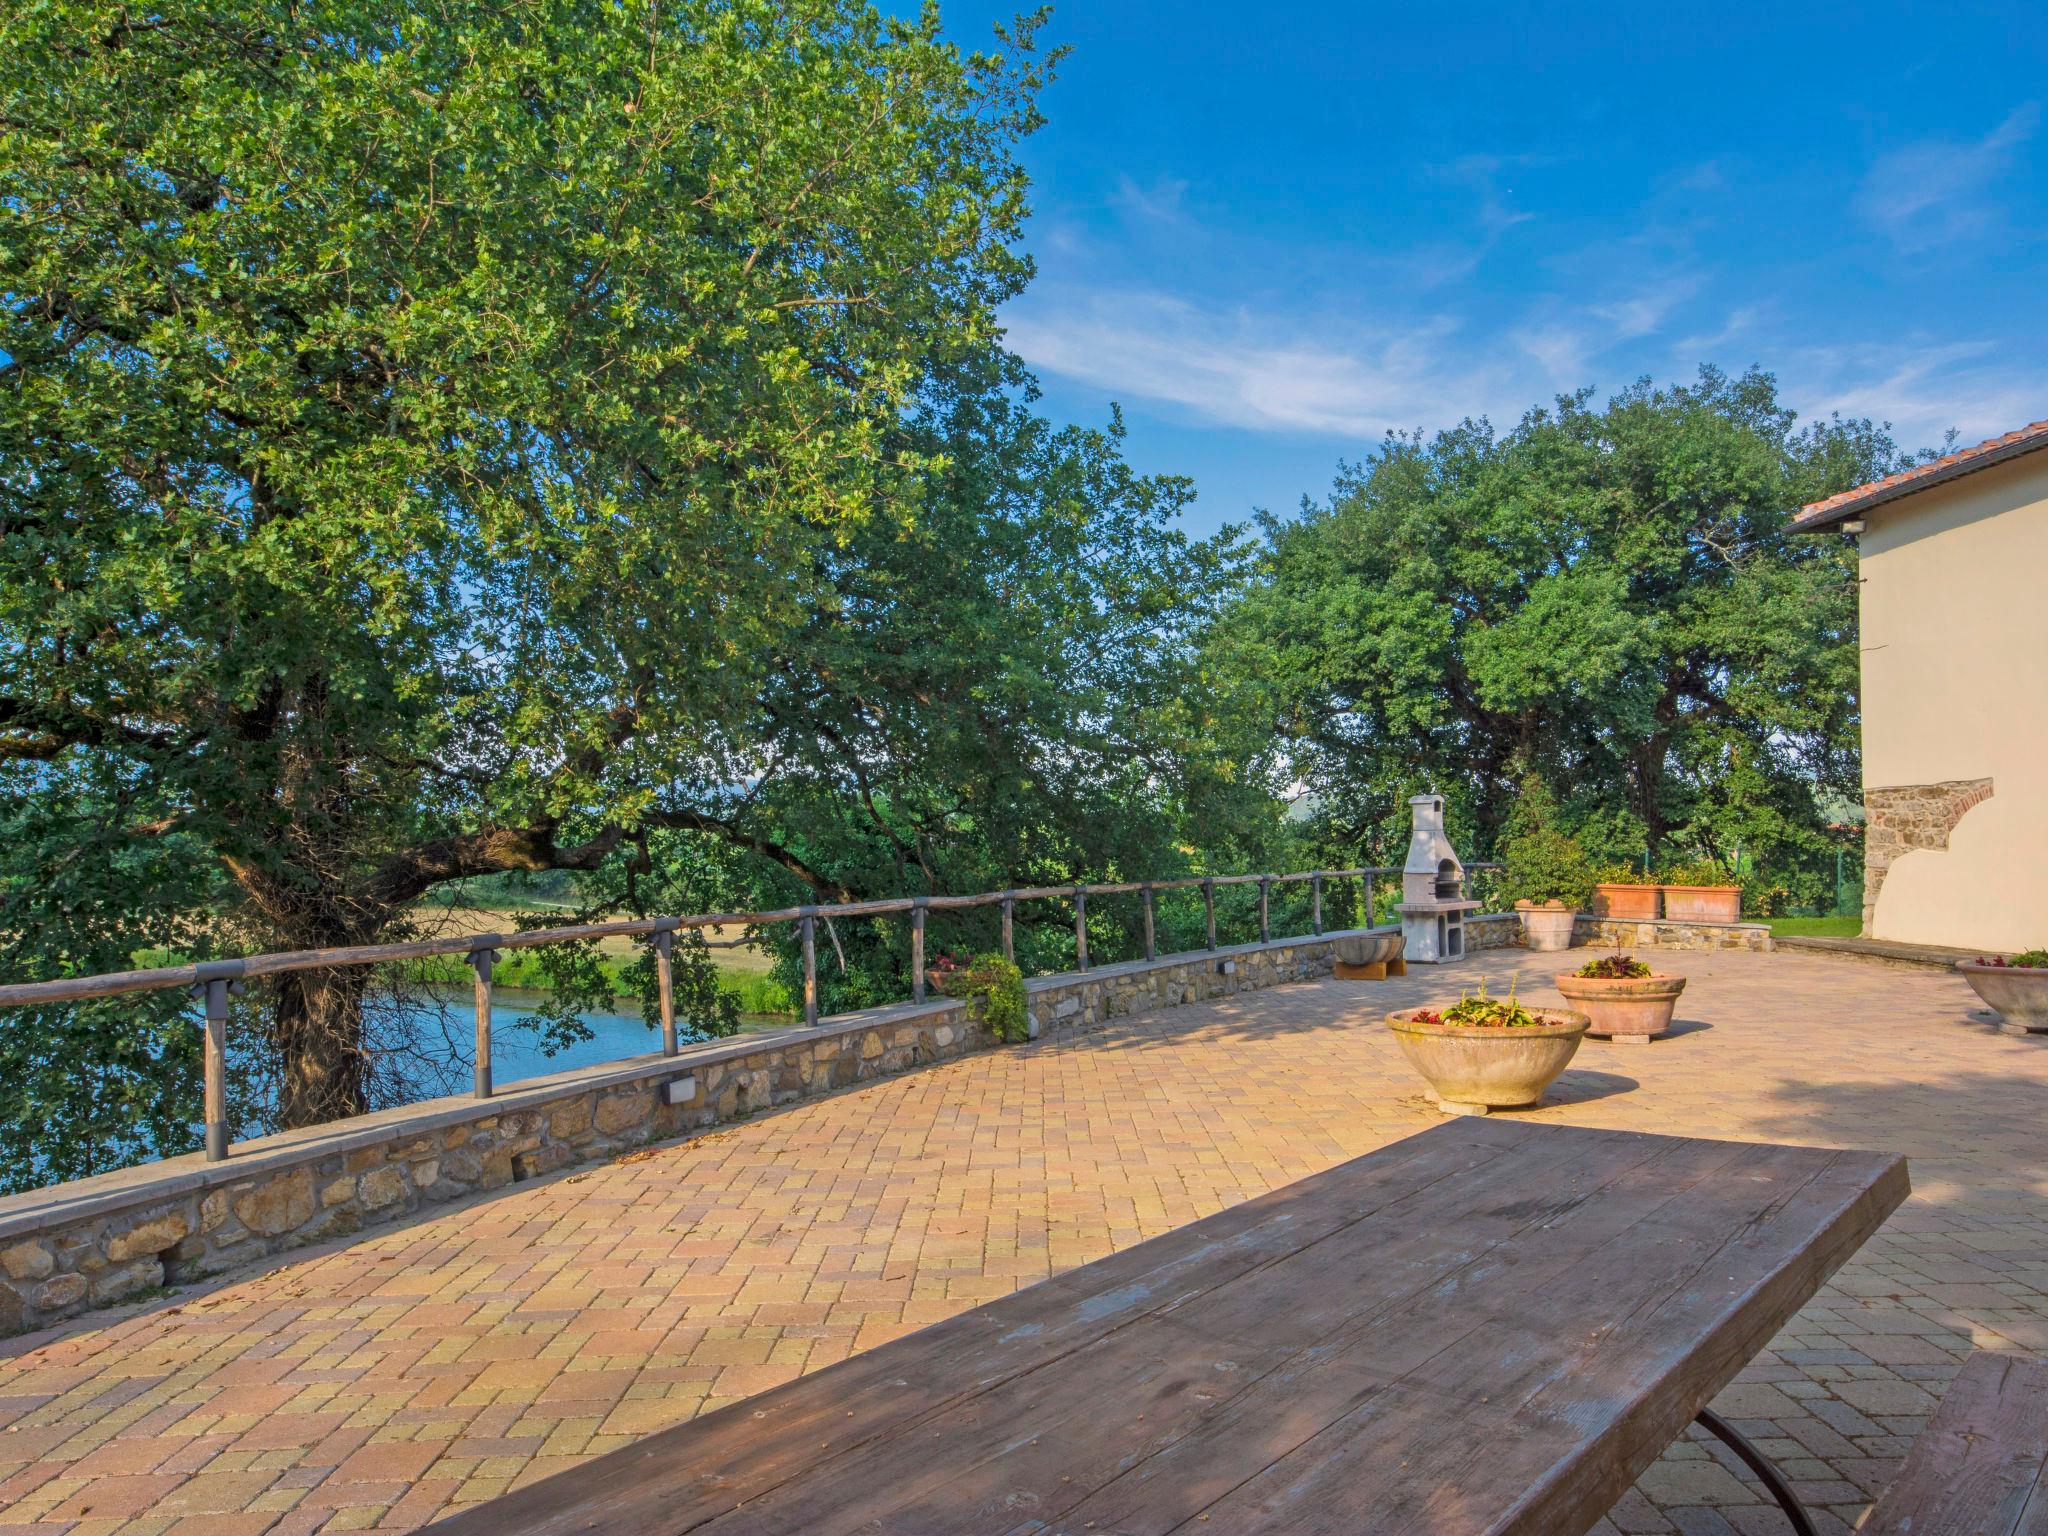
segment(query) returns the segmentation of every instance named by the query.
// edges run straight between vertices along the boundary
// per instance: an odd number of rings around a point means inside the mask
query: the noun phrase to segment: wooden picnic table
[[[464,1511],[431,1528],[448,1536],[538,1536],[570,1532],[936,1536],[1150,1536],[1171,1531],[1553,1536],[1586,1531],[1907,1195],[1907,1168],[1897,1156],[1461,1118]]]

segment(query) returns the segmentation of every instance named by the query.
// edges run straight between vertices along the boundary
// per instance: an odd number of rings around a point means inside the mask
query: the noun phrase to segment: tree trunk
[[[363,1041],[363,999],[370,972],[364,966],[290,973],[278,977],[273,1022],[274,1038],[282,1070],[279,1109],[280,1124],[285,1130],[315,1125],[366,1112],[369,1060]]]

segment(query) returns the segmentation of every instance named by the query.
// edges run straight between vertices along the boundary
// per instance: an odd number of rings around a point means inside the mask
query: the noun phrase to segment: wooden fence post
[[[672,956],[673,928],[663,928],[651,936],[657,971],[663,1055],[672,1057],[678,1054],[679,1047],[674,1005]]]
[[[1319,935],[1323,932],[1322,894],[1322,876],[1319,871],[1311,875],[1312,913],[1312,926],[1314,934]]]
[[[815,906],[803,910],[800,921],[803,973],[803,1008],[806,1027],[815,1027],[818,1019],[818,990],[816,970]]]
[[[225,1031],[231,991],[240,992],[243,963],[239,960],[204,962],[197,967],[199,982],[193,991],[204,1000],[205,1021],[203,1043],[205,1156],[210,1163],[226,1159],[228,1150],[225,1054]]]
[[[1014,934],[1014,900],[1006,893],[1000,904],[1001,918],[1001,945],[1005,959],[1015,965]]]
[[[1077,884],[1075,891],[1075,932],[1077,951],[1077,970],[1083,972],[1089,969],[1086,924],[1086,888]]]
[[[494,948],[487,947],[470,951],[468,958],[474,977],[475,1041],[474,1096],[480,1099],[492,1097],[493,1091],[492,1058],[492,974],[497,953]],[[486,941],[494,941],[498,936],[488,935]]]
[[[1156,958],[1154,890],[1149,882],[1142,885],[1143,911],[1143,933],[1144,957],[1148,962]]]
[[[926,910],[924,897],[915,897],[913,901],[911,929],[912,1002],[924,1003],[926,994],[925,955]]]
[[[1269,898],[1270,878],[1262,875],[1258,881],[1259,899],[1259,926],[1260,940],[1262,944],[1270,942],[1270,913]]]
[[[1202,887],[1205,909],[1206,940],[1208,949],[1212,951],[1217,948],[1217,940],[1213,878],[1203,878]]]

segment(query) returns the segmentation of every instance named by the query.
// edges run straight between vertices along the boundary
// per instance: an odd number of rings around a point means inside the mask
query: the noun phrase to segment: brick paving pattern
[[[479,1500],[1437,1123],[1377,1016],[1486,976],[1547,975],[1538,957],[1501,950],[1446,972],[1381,983],[1313,982],[1155,1014],[1095,1033],[929,1068],[439,1213],[432,1218],[155,1304],[0,1346],[0,1532],[288,1534],[412,1529],[454,1504]],[[1663,954],[1658,963],[1691,976],[1679,1034],[1646,1048],[1589,1042],[1537,1119],[1707,1136],[1895,1149],[1911,1158],[1916,1195],[1717,1402],[1780,1463],[1829,1532],[1851,1528],[1971,1347],[2048,1353],[2048,1190],[2039,1153],[2048,1095],[2048,1039],[1999,1034],[1957,979],[1802,954]],[[1788,1526],[1721,1448],[1688,1438],[1673,1446],[1597,1528],[1598,1532],[1759,1536]]]

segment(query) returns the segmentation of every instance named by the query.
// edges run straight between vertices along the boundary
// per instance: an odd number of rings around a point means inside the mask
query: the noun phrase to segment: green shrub
[[[940,985],[947,995],[967,1001],[970,1013],[1005,1044],[1028,1039],[1028,1014],[1021,970],[999,953],[989,952],[977,956],[965,967],[940,971]]]
[[[1784,917],[1791,912],[1793,904],[1792,894],[1785,886],[1776,884],[1760,887],[1745,881],[1742,900],[1742,908],[1744,916],[1768,919]]]
[[[774,1016],[794,1014],[798,1007],[797,1001],[783,981],[772,973],[723,971],[720,976],[721,985],[734,996],[742,1014]]]
[[[1627,863],[1611,863],[1600,866],[1595,875],[1596,882],[1600,884],[1634,886],[1644,886],[1660,884],[1660,877]]]
[[[1680,887],[1724,886],[1737,883],[1726,869],[1711,860],[1701,860],[1674,866],[1662,872],[1658,879],[1664,885]]]
[[[1513,837],[1503,849],[1505,868],[1499,897],[1506,903],[1525,900],[1535,903],[1560,901],[1576,909],[1588,905],[1595,880],[1590,860],[1576,841],[1557,831],[1541,828]]]

